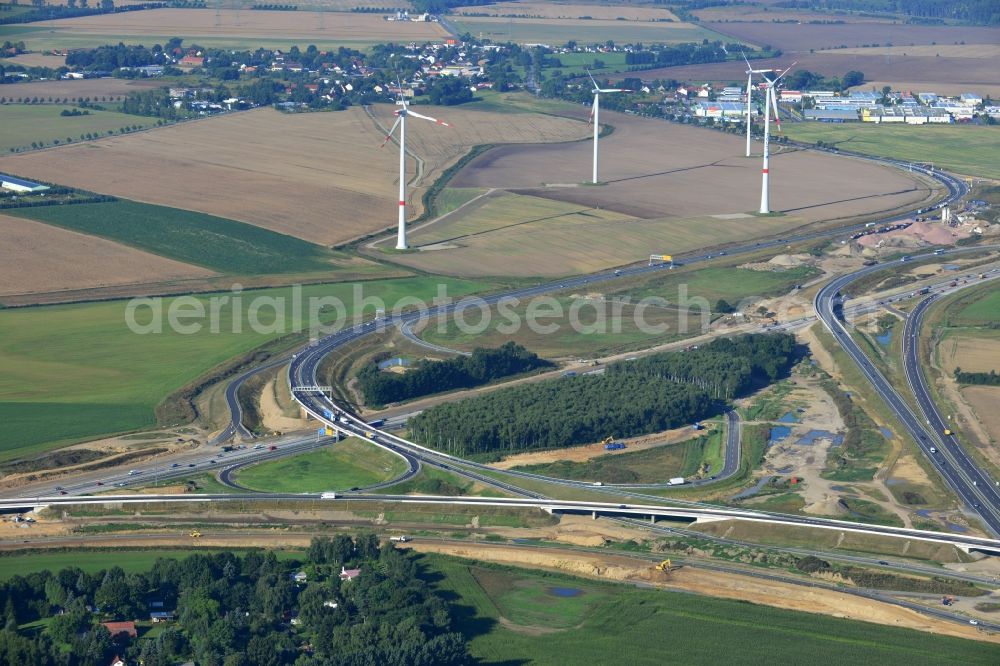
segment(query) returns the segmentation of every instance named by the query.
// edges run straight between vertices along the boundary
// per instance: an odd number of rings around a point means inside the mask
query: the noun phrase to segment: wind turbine
[[[443,126],[450,127],[446,122],[411,111],[402,95],[401,86],[397,83],[400,94],[399,102],[400,108],[395,111],[396,120],[380,147],[384,147],[391,138],[397,127],[399,127],[399,136],[398,140],[400,149],[399,164],[399,198],[397,244],[396,249],[402,250],[407,249],[406,231],[405,190],[406,183],[405,162],[406,151],[405,146],[405,132],[406,118],[410,116],[430,121]]]
[[[599,142],[599,101],[600,95],[606,93],[627,92],[627,89],[607,88],[603,89],[599,87],[589,70],[587,70],[588,75],[593,84],[592,93],[594,97],[591,111],[590,120],[593,124],[594,128],[593,141],[593,156],[592,179],[593,184],[598,184]]]
[[[776,85],[791,69],[797,63],[793,63],[773,80],[764,75],[765,83],[765,124],[763,156],[761,201],[759,214],[769,214],[769,132],[770,114],[772,102],[774,107],[776,120],[780,129],[780,121],[778,115],[776,96],[774,91]]]
[[[772,69],[753,69],[746,56],[741,49],[741,53],[747,65],[746,75],[748,76],[746,93],[747,101],[746,141],[746,157],[751,157],[751,135],[752,111],[751,92],[752,94],[752,78],[753,74],[764,74],[775,71]]]

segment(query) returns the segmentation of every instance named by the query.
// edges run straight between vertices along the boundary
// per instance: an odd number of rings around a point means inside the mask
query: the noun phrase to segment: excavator
[[[664,560],[655,566],[655,570],[663,572],[668,574],[671,572],[681,568],[682,565],[673,565],[673,564],[670,558]]]

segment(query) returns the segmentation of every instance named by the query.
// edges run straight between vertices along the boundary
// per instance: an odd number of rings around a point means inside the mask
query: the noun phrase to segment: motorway
[[[1000,493],[992,480],[975,463],[954,438],[943,436],[943,422],[923,385],[923,394],[918,394],[918,401],[927,418],[920,418],[862,350],[845,325],[842,313],[845,288],[860,277],[889,268],[887,264],[878,264],[832,280],[817,293],[814,303],[816,311],[837,342],[852,359],[935,468],[967,507],[981,517],[987,528],[994,535],[1000,534]],[[912,342],[916,339],[910,316],[907,320],[904,349],[909,350],[905,358],[908,380],[915,374],[922,376]],[[953,249],[934,254],[950,256],[998,248],[991,246]],[[915,387],[911,379],[911,389]]]

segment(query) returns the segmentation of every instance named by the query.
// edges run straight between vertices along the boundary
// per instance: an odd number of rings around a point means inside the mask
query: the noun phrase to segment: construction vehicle
[[[956,599],[952,596],[947,596],[947,595],[942,597],[941,603],[946,606],[950,606],[954,604],[955,600]]]
[[[609,436],[600,442],[600,444],[605,445],[613,443],[615,438],[613,436]]]
[[[189,533],[190,538],[198,538],[202,537],[202,533],[198,530],[194,530]]]
[[[681,568],[681,565],[673,565],[672,561],[669,558],[662,561],[654,567],[657,570],[665,573],[669,573],[678,569]]]
[[[945,428],[943,432],[944,435],[946,436],[950,436],[953,434],[951,430],[947,428]]]
[[[374,439],[375,435],[376,434],[372,431],[365,431],[365,437],[369,439]]]

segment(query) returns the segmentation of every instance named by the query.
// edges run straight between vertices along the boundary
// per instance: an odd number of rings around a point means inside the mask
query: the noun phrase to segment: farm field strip
[[[539,2],[531,0],[525,2],[499,2],[483,5],[474,5],[466,7],[459,7],[454,10],[458,15],[470,15],[481,18],[483,15],[562,19],[578,19],[585,17],[596,20],[615,20],[620,18],[630,21],[662,21],[669,20],[679,22],[678,18],[670,10],[663,7],[623,4],[597,4],[566,2]]]
[[[33,221],[0,214],[0,235],[3,239],[0,249],[0,297],[16,294],[58,291],[91,287],[145,283],[211,276],[212,271],[166,258],[104,239],[59,228]]]
[[[117,133],[121,128],[147,128],[155,124],[155,119],[110,111],[89,109],[87,115],[61,116],[62,111],[72,111],[75,107],[70,105],[50,104],[29,105],[13,104],[0,105],[0,153],[5,155],[14,150],[30,150],[36,142],[51,147],[54,142],[66,143],[83,141],[86,134],[107,135],[109,131]],[[0,95],[7,92],[0,87]]]
[[[62,147],[55,158],[47,153],[28,153],[0,158],[0,170],[149,203],[180,207],[245,222],[315,243],[332,246],[394,225],[396,209],[395,165],[399,155],[391,146],[378,150],[383,136],[374,120],[356,106],[344,112],[285,114],[266,108],[165,127],[149,132]],[[541,114],[521,113],[513,127],[509,115],[494,111],[478,111],[471,106],[442,109],[421,106],[421,112],[448,118],[451,129],[411,122],[407,149],[424,164],[418,188],[409,190],[411,218],[422,210],[420,196],[436,177],[473,146],[480,143],[565,141],[581,138],[589,131],[583,122]],[[392,105],[378,105],[371,110],[383,125],[391,119]],[[408,160],[411,182],[417,171],[417,162]]]
[[[704,39],[714,40],[723,38],[719,33],[689,23],[572,19],[481,17],[455,17],[452,21],[459,31],[490,38],[496,41],[512,41],[520,43],[545,43],[556,47],[572,40],[585,44],[602,43],[611,40],[616,42],[671,43],[700,42]]]

